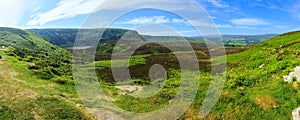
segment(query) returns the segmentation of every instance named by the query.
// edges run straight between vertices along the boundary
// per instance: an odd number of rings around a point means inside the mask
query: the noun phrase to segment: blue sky
[[[222,35],[223,34],[265,34],[274,33],[279,34],[300,29],[300,0],[196,0],[208,13],[211,18]],[[6,1],[2,0],[0,10],[1,14],[0,19],[0,26],[4,27],[31,28],[79,28],[84,23],[90,13],[91,14],[104,0],[8,0]],[[119,18],[111,27],[115,27],[129,29],[135,28],[145,24],[159,24],[173,29],[186,36],[198,36],[187,23],[184,19],[179,16],[163,11],[145,9],[147,10],[141,10],[127,14]],[[122,2],[116,4],[121,6]]]

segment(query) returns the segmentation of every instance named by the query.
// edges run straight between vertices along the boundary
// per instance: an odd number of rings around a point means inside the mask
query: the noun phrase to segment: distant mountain
[[[274,37],[278,35],[279,34],[267,34],[263,35],[223,35],[222,37],[225,45],[239,46],[243,46],[247,45],[256,44],[264,41]],[[191,38],[199,39],[203,39],[203,37],[199,36],[201,37],[193,37]],[[213,39],[212,41],[214,41]]]
[[[177,41],[188,40],[189,42],[196,43],[205,43],[205,41],[201,38],[186,37],[180,36],[154,36],[146,35],[142,35],[143,38],[147,41],[162,42],[168,42]]]
[[[115,29],[111,28],[109,29],[105,29],[105,31],[100,41],[100,43],[104,43],[110,41],[116,41],[123,37],[123,39],[130,40],[138,40],[136,39],[142,40],[160,42],[165,42],[180,41],[184,39],[188,40],[193,43],[205,43],[203,39],[203,37],[192,37],[170,36],[158,36],[142,35],[137,32],[137,31],[122,29]],[[73,46],[74,43],[79,29],[57,29],[53,28],[55,29],[28,29],[28,31],[32,32],[48,40],[52,43],[57,45],[61,47],[69,47]],[[256,44],[276,36],[278,35],[274,34],[267,34],[265,35],[223,35],[223,40],[225,45],[236,46],[243,46],[247,45]],[[90,34],[91,39],[92,38],[96,36],[95,31],[92,29],[87,29],[84,34]],[[93,29],[95,30],[100,30],[98,29]],[[213,38],[212,41],[214,41]],[[88,39],[90,38],[85,38]]]
[[[65,28],[67,29],[28,29],[27,31],[33,32],[34,33],[44,38],[52,43],[57,45],[61,47],[72,47],[76,39],[77,34],[79,30],[80,29],[71,29]],[[140,39],[138,40],[143,40],[143,38],[139,35],[137,31],[128,30],[122,29],[106,29],[105,30],[102,36],[102,37],[99,42],[102,43],[109,41],[115,41],[120,39],[120,38],[128,40],[135,40]],[[95,35],[99,35],[95,33],[95,32],[99,33],[98,29],[87,29],[79,32],[84,32],[84,34],[89,34],[91,35],[86,35],[91,38],[95,37]],[[100,29],[100,30],[104,30],[104,29]],[[122,36],[125,35],[125,37]],[[85,39],[90,39],[88,38],[87,38]]]

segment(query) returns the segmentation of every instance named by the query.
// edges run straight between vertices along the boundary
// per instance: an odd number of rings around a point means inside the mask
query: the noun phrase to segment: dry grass
[[[255,103],[262,107],[264,110],[268,110],[268,109],[277,107],[278,105],[278,104],[275,99],[271,96],[265,96],[261,97],[256,97],[254,101],[255,101]]]

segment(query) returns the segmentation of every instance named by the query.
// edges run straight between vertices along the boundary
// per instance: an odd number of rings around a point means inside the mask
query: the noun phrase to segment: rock
[[[292,82],[295,77],[298,83],[300,83],[300,66],[296,66],[298,67],[294,68],[294,72],[290,72],[289,75],[283,77],[284,81],[290,83]]]
[[[300,108],[298,108],[293,111],[292,112],[293,120],[300,120],[300,113],[299,115],[300,111]]]
[[[112,120],[112,116],[108,114],[105,114],[105,120]]]
[[[75,106],[80,108],[84,106],[80,104],[75,104],[77,105]]]
[[[297,77],[295,75],[295,72],[290,72],[289,76],[293,77]]]
[[[300,82],[300,66],[297,66],[294,70],[294,74],[298,82]]]
[[[262,68],[266,65],[264,64],[263,64],[258,67],[261,68]]]
[[[285,83],[286,82],[291,83],[293,81],[293,77],[288,75],[283,77]]]

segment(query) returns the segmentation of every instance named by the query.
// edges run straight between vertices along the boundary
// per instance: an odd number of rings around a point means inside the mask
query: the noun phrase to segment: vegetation
[[[268,34],[264,35],[223,35],[222,38],[224,42],[224,45],[229,46],[243,46],[257,44],[264,41],[274,37],[278,35],[275,34]],[[203,37],[193,37],[196,39],[203,39]],[[212,41],[215,41],[213,38]]]
[[[82,106],[72,79],[71,68],[71,54],[65,50],[60,48],[29,32],[17,29],[7,28],[0,28],[0,46],[6,46],[7,48],[0,50],[0,54],[3,58],[0,61],[0,68],[5,69],[4,72],[0,72],[0,119],[93,119]],[[292,71],[294,67],[300,65],[300,31],[284,34],[258,44],[242,48],[227,47],[226,50],[228,54],[227,59],[228,65],[227,69],[226,82],[219,100],[217,104],[205,119],[290,119],[291,111],[298,107],[300,102],[300,94],[299,83],[295,82],[291,83],[284,83],[282,77]],[[99,59],[105,55],[110,55],[114,49],[123,52],[133,47],[122,44],[116,46],[116,41],[118,37],[123,35],[126,30],[121,30],[109,29],[102,40],[107,41],[99,44],[96,56],[96,61],[86,65],[84,69],[93,70],[92,66],[94,64],[98,73],[98,78],[105,94],[110,98],[112,103],[125,110],[135,112],[143,113],[157,110],[168,104],[170,100],[174,99],[180,85],[182,73],[179,68],[178,61],[173,54],[180,55],[188,54],[190,51],[179,51],[171,52],[170,50],[158,45],[147,45],[143,46],[136,51],[134,55],[130,57],[129,63],[121,59],[117,60],[103,59]],[[211,81],[211,74],[206,70],[210,65],[208,48],[200,43],[193,42],[192,46],[196,52],[199,61],[201,71],[199,74],[199,87],[197,94],[193,103],[188,109],[179,119],[198,119],[199,110],[204,99],[209,85]],[[62,36],[61,41],[54,43],[62,46],[69,46],[67,42],[72,40],[74,35],[75,29],[71,30],[69,29],[64,32],[56,29],[47,29],[43,30],[30,30],[46,35],[53,41],[56,36]],[[112,66],[118,68],[128,68],[132,73],[133,78],[131,80],[115,83],[111,76],[111,63],[115,63],[119,66]],[[149,69],[154,64],[161,64],[167,71],[167,78],[165,81],[161,79],[150,81],[147,73]],[[194,84],[198,81],[189,81],[191,83],[185,86],[184,90],[189,91],[196,87]],[[132,91],[120,88],[120,86],[130,86],[137,85],[140,89]],[[138,37],[136,32],[132,31],[127,39],[133,39]],[[138,98],[131,95],[149,95],[152,97],[146,98]],[[80,75],[81,79],[90,77],[88,73]],[[157,38],[149,36],[149,39],[156,40]],[[177,48],[181,49],[179,44],[175,44]],[[192,94],[185,94],[186,98]],[[97,101],[89,101],[91,104]],[[189,71],[190,74],[196,71]],[[205,69],[201,69],[204,65]]]
[[[294,67],[300,65],[300,52],[298,49],[300,46],[300,32],[294,32],[281,35],[256,45],[251,46],[243,52],[227,56],[228,63],[227,78],[223,91],[217,104],[205,119],[291,119],[291,111],[298,107],[300,95],[299,83],[296,82],[289,84],[283,82],[282,77],[292,71]],[[115,87],[104,87],[107,95],[113,98],[115,104],[125,110],[137,112],[147,112],[156,110],[168,103],[167,101],[172,99],[174,96],[180,83],[176,78],[180,78],[180,71],[176,70],[168,69],[168,79],[163,88],[156,94],[150,98],[145,99],[129,96],[133,93],[139,94],[139,90],[132,93],[129,91],[121,90],[127,94],[121,94]],[[199,119],[198,115],[200,107],[206,94],[206,91],[210,82],[210,74],[203,71],[200,75],[200,85],[194,102],[180,119]],[[153,90],[146,87],[156,84],[143,81],[143,79],[132,79],[134,80],[123,83],[118,83],[116,86],[130,85],[137,84],[146,89],[151,93]],[[186,87],[191,88],[191,86]]]
[[[141,35],[135,31],[130,30],[118,29],[106,29],[102,36],[100,40],[100,44],[103,43],[116,41],[122,38],[122,39],[129,40],[143,40],[155,42],[167,42],[180,41],[184,39],[188,40],[192,43],[205,43],[205,42],[202,37],[191,37],[169,36],[157,36]],[[61,47],[70,47],[74,46],[74,43],[76,39],[79,29],[28,29],[28,31],[32,32],[38,35],[39,35],[45,39],[50,41],[52,43]],[[249,45],[256,44],[271,38],[277,36],[276,34],[268,34],[264,35],[226,35],[222,36],[224,41],[224,44],[230,46],[244,46]],[[98,37],[94,36],[95,29],[89,29],[85,31],[84,30],[80,31],[84,34],[90,34],[89,38],[85,38],[88,39]],[[101,32],[97,31],[95,31],[99,33]]]
[[[32,62],[21,61],[18,57],[6,55],[4,50],[0,50],[0,54],[4,57],[0,62],[0,67],[2,70],[0,74],[0,114],[0,120],[23,119],[92,119],[85,109],[81,108],[82,104],[77,95],[76,90],[72,81],[71,80],[67,82],[63,85],[54,83],[55,82],[42,80],[38,76],[32,75],[34,72],[28,69],[28,64],[32,64]]]
[[[79,29],[28,29],[28,31],[32,32],[38,35],[39,35],[47,40],[48,40],[54,44],[59,46],[62,47],[70,47],[74,46],[74,43],[76,39]],[[99,43],[104,43],[110,41],[115,41],[121,39],[121,38],[127,40],[135,40],[140,39],[138,40],[143,40],[139,34],[135,31],[133,31],[122,29],[105,29]],[[101,29],[98,31],[99,29],[89,29],[85,30],[81,30],[82,34],[90,34],[90,38],[85,38],[87,39],[94,38],[98,38],[94,32],[97,32],[99,33],[104,30]]]
[[[227,56],[228,63],[227,80],[219,101],[210,114],[205,118],[210,119],[291,119],[291,113],[295,108],[299,107],[299,99],[300,95],[299,90],[299,83],[295,82],[291,84],[284,83],[282,78],[296,66],[300,65],[300,52],[298,48],[300,47],[300,32],[294,32],[281,35],[256,45],[252,46],[247,50],[240,53]],[[185,116],[193,117],[192,112],[187,112]],[[201,104],[195,104],[195,110],[200,107]]]
[[[7,54],[11,56],[15,56],[20,60],[33,63],[28,67],[33,71],[42,79],[44,79],[48,80],[57,77],[67,76],[71,76],[71,54],[65,50],[59,47],[48,42],[42,38],[35,35],[29,32],[23,31],[23,30],[8,28],[0,28],[0,35],[1,37],[0,42],[0,46],[6,46],[7,48]]]

